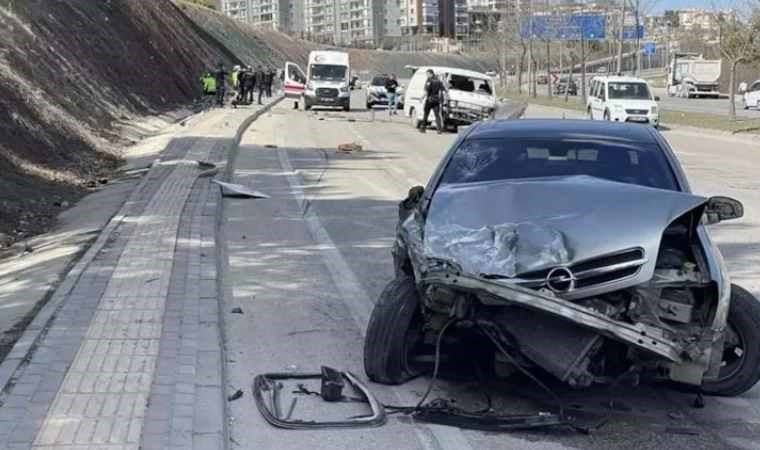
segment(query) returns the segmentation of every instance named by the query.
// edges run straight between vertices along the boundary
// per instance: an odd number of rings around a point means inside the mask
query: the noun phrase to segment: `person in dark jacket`
[[[221,61],[217,66],[217,70],[213,73],[216,80],[217,89],[216,90],[216,100],[218,106],[224,106],[224,100],[226,93],[226,78],[228,73],[225,69],[224,65]]]
[[[432,69],[427,69],[427,81],[424,90],[425,94],[424,113],[423,118],[418,125],[420,132],[425,133],[430,110],[434,112],[438,134],[442,134],[441,106],[445,93],[445,88],[442,82],[435,75]]]
[[[248,66],[245,73],[244,82],[244,89],[243,102],[247,104],[251,104],[253,102],[253,98],[255,86],[255,78],[252,66]]]
[[[266,90],[266,79],[267,77],[263,67],[259,66],[255,74],[255,84],[258,89],[258,104],[262,106],[262,95],[264,95]]]
[[[389,77],[386,78],[384,87],[385,87],[388,99],[388,107],[389,115],[396,115],[397,95],[397,90],[399,85],[397,80],[395,74],[391,73]]]
[[[267,98],[271,98],[272,96],[272,88],[275,78],[276,74],[273,68],[270,67],[267,72],[266,83],[266,94]]]

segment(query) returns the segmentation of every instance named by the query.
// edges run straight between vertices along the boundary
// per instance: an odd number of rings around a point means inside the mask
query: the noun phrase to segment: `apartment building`
[[[438,35],[440,28],[440,17],[439,0],[400,0],[400,27],[402,35]]]
[[[245,22],[249,22],[249,0],[219,0],[219,9],[225,14],[237,20]]]

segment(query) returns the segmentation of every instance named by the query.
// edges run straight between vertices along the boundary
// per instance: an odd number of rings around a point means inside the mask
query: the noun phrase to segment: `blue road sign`
[[[521,26],[521,36],[525,39],[579,41],[581,37],[585,40],[602,40],[606,38],[606,18],[602,15],[535,15],[524,20]]]
[[[654,55],[656,52],[656,43],[646,43],[644,46],[644,54],[647,55]]]
[[[636,34],[637,26],[626,26],[623,30],[623,40],[637,40],[637,32]],[[638,39],[643,39],[645,36],[645,27],[642,25],[638,25]]]

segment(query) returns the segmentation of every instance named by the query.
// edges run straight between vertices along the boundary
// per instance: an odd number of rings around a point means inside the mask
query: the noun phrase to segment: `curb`
[[[148,172],[132,192],[117,213],[110,220],[93,243],[65,276],[64,280],[54,291],[51,297],[41,308],[0,365],[0,393],[5,393],[18,369],[29,360],[30,355],[32,354],[65,300],[85,270],[110,238],[113,232],[123,221],[141,191],[150,178],[150,172]],[[151,166],[151,171],[156,166],[160,160],[156,159]]]
[[[220,394],[224,412],[222,449],[230,449],[229,421],[226,419],[231,416],[226,394],[228,377],[227,370],[227,352],[226,348],[227,336],[225,332],[225,313],[224,309],[225,299],[230,297],[231,293],[226,291],[222,281],[227,267],[226,239],[223,233],[222,221],[223,223],[224,202],[220,189],[214,189],[214,198],[217,202],[214,221],[215,234],[217,297],[219,333],[220,340],[219,345],[221,352],[221,385]],[[230,181],[234,173],[235,161],[238,155],[243,135],[256,120],[284,99],[284,96],[280,95],[245,119],[239,126],[234,140],[227,150],[224,169],[220,172],[218,177],[225,181]]]

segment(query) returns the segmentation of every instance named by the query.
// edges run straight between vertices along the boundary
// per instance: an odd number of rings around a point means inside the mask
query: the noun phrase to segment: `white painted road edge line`
[[[321,255],[341,296],[359,328],[362,337],[364,336],[374,302],[370,298],[357,279],[354,273],[337,247],[332,240],[318,217],[311,208],[306,209],[307,201],[302,187],[303,183],[293,169],[287,154],[287,150],[283,149],[283,142],[278,142],[278,157],[282,168],[285,173],[293,195],[304,214],[304,219],[313,238],[322,249]],[[436,425],[425,425],[437,442],[433,443],[429,442],[419,428],[415,425],[415,431],[422,446],[428,450],[474,450],[459,428]],[[395,387],[391,387],[395,396],[402,402],[410,403],[417,401],[408,394]],[[284,141],[284,137],[280,133],[278,140]]]

